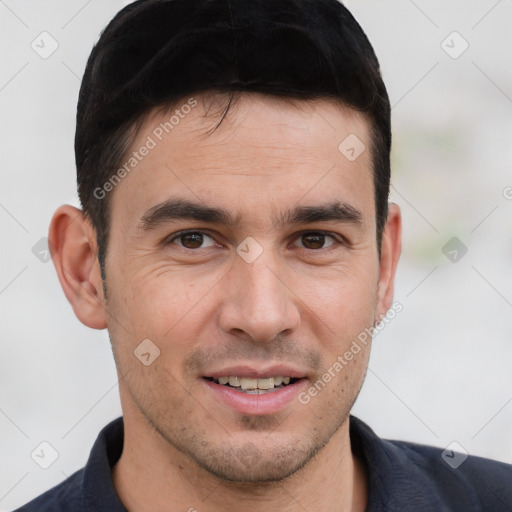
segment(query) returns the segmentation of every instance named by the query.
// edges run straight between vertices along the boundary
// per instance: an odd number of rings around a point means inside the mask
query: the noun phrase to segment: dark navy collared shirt
[[[368,512],[512,512],[512,465],[473,456],[465,458],[451,451],[445,452],[441,449],[407,442],[382,440],[362,421],[351,415],[350,420],[350,433],[352,449],[366,464],[369,480]],[[118,418],[105,427],[100,433],[92,449],[86,466],[55,487],[14,512],[127,512],[117,495],[112,481],[111,470],[120,457],[123,447],[123,419]]]

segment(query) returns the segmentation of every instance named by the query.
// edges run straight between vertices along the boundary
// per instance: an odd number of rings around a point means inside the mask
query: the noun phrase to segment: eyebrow
[[[229,211],[221,207],[214,207],[183,199],[169,199],[145,211],[138,224],[138,228],[144,231],[150,231],[165,223],[178,220],[193,220],[210,224],[219,224],[231,227],[238,225],[241,219],[240,213],[234,215]],[[337,222],[364,225],[363,215],[360,210],[346,203],[334,202],[322,205],[296,206],[279,214],[274,225],[280,227],[292,224],[307,224],[317,222]]]

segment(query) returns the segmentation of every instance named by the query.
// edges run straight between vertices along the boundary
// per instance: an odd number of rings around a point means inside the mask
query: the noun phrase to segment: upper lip
[[[295,378],[303,378],[307,375],[305,372],[287,365],[278,365],[262,368],[258,368],[246,365],[238,365],[226,367],[206,373],[203,377],[207,377],[216,378],[230,376],[243,377],[256,379],[258,378],[262,379],[266,378],[279,376]]]

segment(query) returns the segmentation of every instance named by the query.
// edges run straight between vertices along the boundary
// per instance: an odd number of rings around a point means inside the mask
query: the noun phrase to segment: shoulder
[[[510,512],[512,508],[512,465],[480,457],[410,442],[380,439],[365,423],[351,416],[351,440],[357,444],[368,470],[370,489],[370,500],[375,505],[368,510],[377,510],[396,511],[408,509],[419,511],[453,512],[457,511],[472,512]]]
[[[118,498],[112,480],[111,470],[119,458],[123,449],[124,429],[123,418],[120,417],[110,423],[102,429],[93,445],[87,462],[84,468],[80,469],[61,483],[31,501],[14,512],[87,512],[94,511],[125,512],[126,510]]]
[[[459,507],[463,503],[467,503],[467,510],[479,510],[508,511],[512,510],[512,465],[480,457],[435,447],[400,441],[383,441],[384,449],[395,459],[396,464],[407,470],[416,477],[416,482],[425,490],[436,496],[443,503]]]
[[[61,512],[73,510],[77,512],[83,510],[81,499],[81,493],[84,469],[80,469],[61,483],[50,489],[13,512]]]

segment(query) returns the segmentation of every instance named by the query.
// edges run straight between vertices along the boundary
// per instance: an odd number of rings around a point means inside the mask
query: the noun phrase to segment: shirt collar
[[[380,510],[388,510],[394,493],[402,478],[410,478],[401,468],[401,464],[396,464],[396,454],[390,453],[395,447],[389,443],[380,439],[369,426],[354,416],[350,416],[350,436],[352,451],[364,464],[368,478],[369,493],[368,498],[367,512],[372,512]],[[83,474],[83,496],[84,508],[101,512],[127,512],[116,493],[112,479],[112,470],[122,454],[124,439],[124,427],[123,418],[119,417],[103,428],[94,444]]]
[[[112,479],[112,470],[119,459],[123,450],[124,436],[124,426],[123,419],[121,416],[103,428],[93,446],[87,463],[84,470],[83,479],[83,498],[85,510],[94,510],[98,512],[127,512],[116,493]]]

